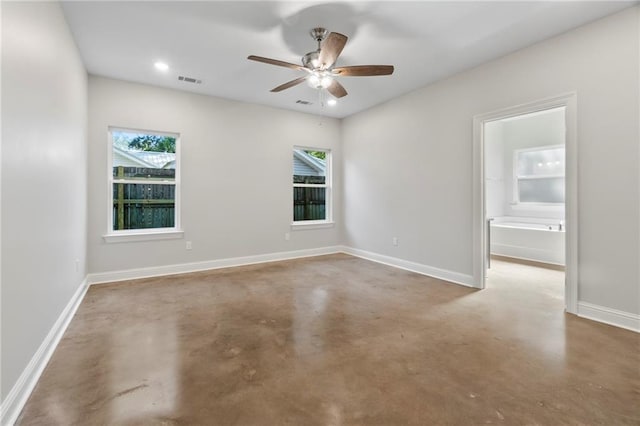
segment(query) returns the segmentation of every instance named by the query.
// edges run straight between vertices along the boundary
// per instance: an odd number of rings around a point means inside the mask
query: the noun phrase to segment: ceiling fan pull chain
[[[319,110],[318,117],[318,126],[323,126],[324,113],[325,105],[325,97],[324,90],[322,90],[318,89]]]

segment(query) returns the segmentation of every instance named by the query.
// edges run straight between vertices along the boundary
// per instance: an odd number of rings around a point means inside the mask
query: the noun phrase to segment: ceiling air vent
[[[188,83],[201,84],[202,82],[202,80],[197,79],[190,77],[182,76],[178,76],[178,80],[181,81],[187,82]]]
[[[311,103],[313,102],[302,100],[298,100],[297,99],[296,104],[309,105],[313,104]]]

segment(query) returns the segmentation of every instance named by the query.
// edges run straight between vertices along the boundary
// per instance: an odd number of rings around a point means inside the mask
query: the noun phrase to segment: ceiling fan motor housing
[[[319,42],[323,41],[326,37],[327,36],[328,30],[322,27],[315,27],[317,28],[313,28],[310,32],[311,37],[318,42]]]
[[[310,30],[310,34],[313,39],[318,42],[318,46],[317,51],[309,52],[302,57],[302,62],[303,66],[309,69],[314,70],[318,68],[320,64],[319,61],[319,56],[321,48],[321,43],[326,37],[328,33],[328,30],[322,27],[317,27]]]
[[[319,65],[319,50],[317,51],[309,52],[302,57],[302,63],[304,67],[309,69],[311,70],[315,70]]]

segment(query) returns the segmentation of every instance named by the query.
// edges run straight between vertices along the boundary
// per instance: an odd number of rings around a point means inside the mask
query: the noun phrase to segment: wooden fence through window
[[[175,185],[158,182],[169,177],[174,178],[175,170],[165,169],[155,169],[118,166],[114,168],[114,177],[121,178],[137,178],[144,177],[158,183],[117,183],[117,179],[113,185],[113,229],[118,230],[175,227]],[[293,205],[295,221],[310,220],[326,220],[326,187],[293,187],[294,193]],[[293,183],[318,184],[325,184],[325,176],[301,176],[295,175]]]
[[[294,187],[294,198],[293,202],[294,214],[294,221],[311,220],[326,220],[326,187]],[[327,179],[323,176],[312,176],[294,175],[294,183],[315,184],[324,184]]]
[[[121,183],[113,182],[113,230],[141,229],[175,227],[175,185],[159,183],[164,179],[175,177],[175,169],[162,169],[127,167],[114,167],[114,176],[118,178],[146,178],[157,183]]]

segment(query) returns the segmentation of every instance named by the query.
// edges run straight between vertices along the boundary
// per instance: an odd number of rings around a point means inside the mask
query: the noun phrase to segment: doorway
[[[525,264],[530,261],[546,264],[565,265],[564,298],[566,312],[577,313],[577,157],[575,93],[508,108],[474,117],[474,280],[477,288],[486,288],[487,273],[491,263],[491,251],[508,259],[528,259],[520,262]]]

